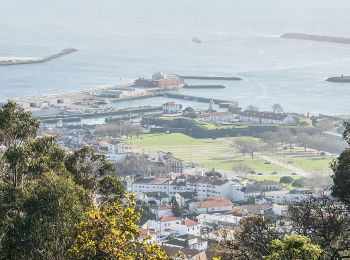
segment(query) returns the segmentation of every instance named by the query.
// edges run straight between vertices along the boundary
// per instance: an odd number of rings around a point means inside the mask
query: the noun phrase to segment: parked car
[[[277,173],[278,172],[274,171],[269,174],[273,175],[276,175]]]

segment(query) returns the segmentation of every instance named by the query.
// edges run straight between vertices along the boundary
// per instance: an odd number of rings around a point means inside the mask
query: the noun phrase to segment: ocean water
[[[326,82],[326,78],[337,75],[350,75],[350,45],[305,41],[289,39],[279,39],[279,35],[289,32],[298,32],[337,36],[350,37],[350,1],[344,0],[263,0],[216,0],[81,0],[69,1],[35,0],[31,1],[15,0],[0,0],[0,56],[38,56],[50,54],[68,47],[76,47],[79,51],[48,63],[13,66],[0,66],[0,100],[22,97],[77,91],[105,85],[128,82],[140,77],[147,77],[157,71],[190,75],[229,75],[242,77],[243,81],[221,82],[227,89],[201,90],[182,90],[186,94],[236,100],[244,107],[251,104],[257,106],[262,110],[267,110],[275,103],[280,103],[286,111],[338,114],[350,114],[350,84],[338,84]],[[191,41],[193,37],[201,39],[202,43],[198,44]]]

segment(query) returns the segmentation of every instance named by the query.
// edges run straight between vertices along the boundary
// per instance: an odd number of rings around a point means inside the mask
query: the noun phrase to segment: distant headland
[[[282,35],[281,34],[280,38],[297,39],[302,40],[317,41],[324,42],[328,42],[344,44],[350,44],[350,38],[340,37],[326,36],[309,34],[297,33],[287,33]]]
[[[48,56],[42,57],[0,57],[0,66],[11,65],[27,64],[36,63],[42,63],[50,61],[56,59],[74,52],[79,51],[76,49],[72,48],[68,48],[60,51],[54,54]]]
[[[331,77],[326,80],[326,81],[333,82],[343,82],[350,83],[350,76],[342,76],[344,75],[336,77]]]

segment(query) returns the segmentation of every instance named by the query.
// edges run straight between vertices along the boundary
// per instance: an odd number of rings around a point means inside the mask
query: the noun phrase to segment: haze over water
[[[350,1],[344,0],[264,0],[248,0],[244,1],[230,0],[211,1],[197,0],[98,0],[53,1],[41,0],[28,1],[18,0],[0,0],[1,11],[0,22],[0,56],[38,56],[50,54],[68,47],[76,48],[80,51],[48,63],[13,66],[0,66],[0,100],[5,99],[83,90],[98,86],[130,81],[139,77],[148,77],[157,70],[171,73],[201,75],[220,75],[239,76],[244,80],[237,82],[222,82],[228,88],[221,90],[184,90],[183,93],[194,95],[236,100],[244,107],[252,104],[264,110],[270,108],[272,104],[279,103],[288,111],[336,114],[350,114],[350,84],[338,84],[325,82],[326,77],[342,75],[350,75],[350,45],[283,39],[277,37],[283,33],[294,32],[350,37]],[[194,36],[201,39],[202,43],[198,44],[191,41]]]

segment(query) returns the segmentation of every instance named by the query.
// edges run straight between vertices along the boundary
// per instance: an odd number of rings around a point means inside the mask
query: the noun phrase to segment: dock
[[[192,101],[208,103],[211,102],[212,99],[215,104],[228,103],[237,103],[238,105],[238,102],[230,100],[217,99],[213,98],[199,97],[195,96],[185,95],[173,93],[162,93],[161,95],[165,97],[170,98],[186,100],[192,100]]]
[[[221,89],[226,88],[225,86],[221,85],[186,85],[182,88],[187,89]]]
[[[74,52],[76,52],[79,50],[72,48],[68,48],[60,51],[54,54],[42,57],[7,57],[9,58],[0,57],[0,66],[15,65],[27,64],[48,62],[52,60],[56,59]]]
[[[242,79],[238,77],[228,76],[196,76],[189,75],[185,76],[178,76],[185,80],[186,79],[190,79],[207,80],[225,80],[229,81],[238,80],[242,80]]]

